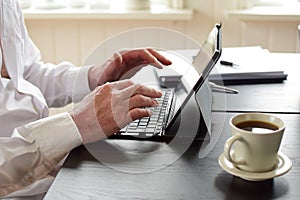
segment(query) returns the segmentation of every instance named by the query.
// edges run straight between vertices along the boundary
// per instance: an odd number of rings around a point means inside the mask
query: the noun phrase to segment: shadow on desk
[[[278,198],[282,196],[287,193],[289,188],[288,183],[284,178],[279,178],[258,182],[253,182],[244,180],[238,177],[233,176],[229,175],[224,176],[224,172],[221,172],[216,176],[215,181],[215,186],[223,193],[226,198],[224,199],[232,200],[249,199],[250,200],[257,199],[255,200],[262,199],[266,200],[271,199]]]
[[[177,142],[177,145],[173,146],[163,142],[140,141],[128,140],[104,140],[84,146],[78,147],[71,152],[72,155],[68,156],[67,160],[64,165],[64,168],[75,169],[79,169],[82,165],[87,163],[96,167],[109,167],[117,170],[118,171],[134,173],[141,173],[155,171],[168,166],[184,155],[183,157],[188,160],[197,158],[202,145],[204,141],[194,141],[189,147],[185,147],[191,142],[182,140],[182,148]],[[129,170],[129,166],[134,169]]]

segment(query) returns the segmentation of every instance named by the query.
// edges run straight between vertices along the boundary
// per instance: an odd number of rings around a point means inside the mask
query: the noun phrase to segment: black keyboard
[[[132,122],[128,125],[119,131],[116,135],[126,135],[140,138],[144,138],[162,134],[164,129],[168,124],[172,118],[173,116],[176,102],[175,101],[174,90],[172,89],[164,89],[162,90],[163,94],[161,97],[156,99],[158,103],[158,107],[151,107],[152,113],[151,117],[147,117],[141,118]]]

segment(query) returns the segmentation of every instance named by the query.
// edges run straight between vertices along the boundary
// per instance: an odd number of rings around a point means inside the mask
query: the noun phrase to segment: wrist
[[[96,88],[98,84],[97,73],[97,68],[98,67],[94,66],[90,68],[88,72],[88,79],[89,87],[91,91],[95,89]]]
[[[96,119],[96,117],[91,117],[88,113],[82,112],[81,113],[73,110],[74,111],[70,111],[70,114],[77,128],[82,139],[82,143],[85,144],[98,141],[103,138],[101,132],[98,122]]]

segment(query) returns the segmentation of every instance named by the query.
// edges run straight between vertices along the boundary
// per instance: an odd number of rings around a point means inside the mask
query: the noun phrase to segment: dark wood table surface
[[[94,158],[84,146],[78,147],[71,152],[49,191],[45,197],[46,200],[81,199],[185,199],[299,199],[300,195],[300,101],[300,86],[299,70],[300,66],[294,66],[289,68],[293,72],[285,83],[278,84],[266,84],[235,86],[241,92],[237,95],[231,95],[227,97],[227,112],[221,107],[217,107],[218,101],[214,102],[213,118],[226,120],[215,120],[212,124],[212,132],[220,132],[221,134],[214,148],[203,158],[199,158],[201,145],[193,144],[177,159],[159,168],[154,164],[149,164],[146,153],[145,158],[136,156],[135,166],[121,161],[113,164],[127,170],[120,170]],[[282,118],[288,124],[279,150],[290,158],[293,164],[292,168],[287,174],[271,179],[259,182],[247,181],[226,172],[219,166],[218,159],[223,150],[225,141],[230,137],[228,120],[237,113],[251,111],[273,113]],[[160,152],[159,161],[153,161],[153,163],[168,159],[177,152],[164,143],[159,143],[135,141],[113,141],[121,146],[127,147],[133,151],[133,155],[144,153],[141,149],[152,150],[165,147],[165,151]],[[108,156],[110,152],[105,152]]]
[[[285,70],[288,75],[287,80],[282,83],[270,84],[262,84],[240,85],[229,85],[229,87],[239,90],[239,94],[227,94],[225,100],[226,98],[226,105],[224,105],[224,94],[220,93],[214,93],[214,101],[213,110],[232,112],[257,112],[280,113],[300,113],[300,97],[299,93],[300,89],[300,54],[283,54],[273,53],[272,56],[274,61],[283,66]]]

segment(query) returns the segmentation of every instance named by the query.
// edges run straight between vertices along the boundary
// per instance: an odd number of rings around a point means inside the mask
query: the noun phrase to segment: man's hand
[[[78,129],[81,134],[84,144],[97,141],[110,136],[131,122],[142,117],[146,117],[151,115],[151,111],[145,107],[157,106],[157,101],[153,99],[162,96],[161,92],[152,88],[137,84],[132,83],[129,79],[112,83],[108,83],[98,87],[91,93],[84,98],[70,113],[76,124]]]
[[[166,58],[160,54],[156,51],[150,48],[146,49],[142,49],[124,50],[117,52],[101,66],[95,66],[90,69],[89,74],[89,85],[92,90],[97,86],[101,85],[107,82],[110,82],[122,79],[126,79],[130,78],[143,67],[150,64],[158,68],[163,68],[164,65],[168,65],[172,64],[171,61]]]

